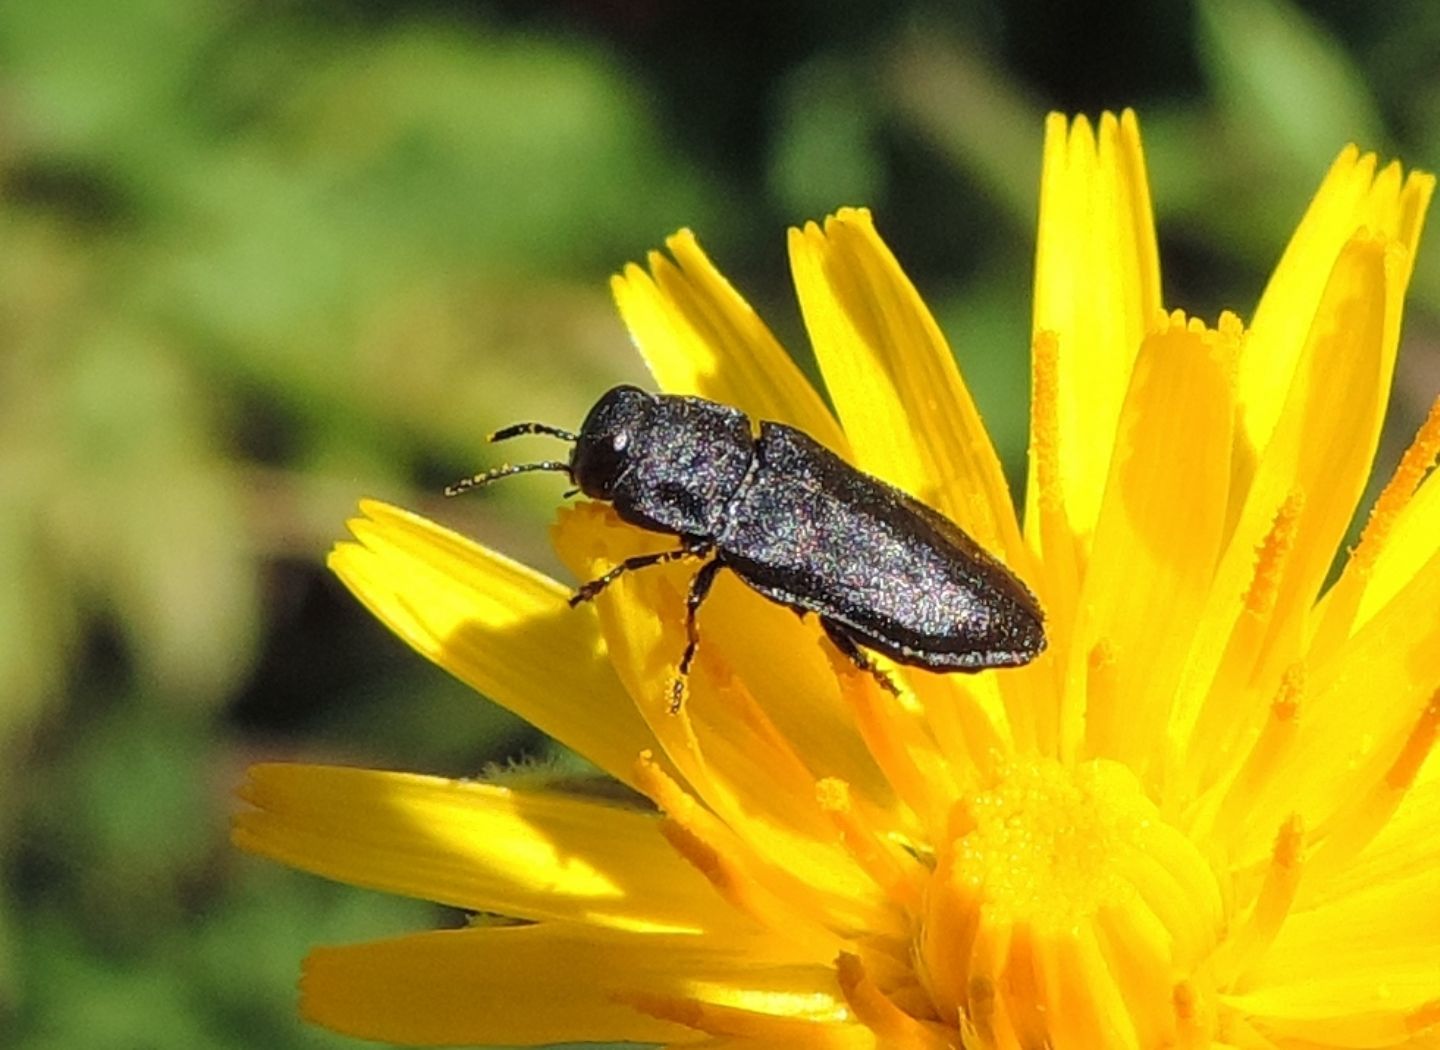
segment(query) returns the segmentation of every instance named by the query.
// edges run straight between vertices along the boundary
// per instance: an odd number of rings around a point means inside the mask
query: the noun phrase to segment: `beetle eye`
[[[572,463],[574,479],[585,494],[593,498],[607,500],[612,498],[614,483],[626,464],[630,454],[628,450],[632,442],[632,434],[627,430],[617,430],[612,433],[580,439]]]

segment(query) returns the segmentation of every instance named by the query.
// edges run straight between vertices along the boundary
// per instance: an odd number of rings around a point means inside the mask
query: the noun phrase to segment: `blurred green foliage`
[[[1168,302],[1211,315],[1224,305],[1246,313],[1324,167],[1347,139],[1433,169],[1440,164],[1440,11],[1426,0],[1372,6],[1219,0],[1079,7],[1038,2],[669,6],[649,0],[541,5],[362,2],[224,4],[209,0],[0,4],[0,732],[0,1044],[22,1048],[348,1045],[302,1025],[292,1012],[297,964],[308,944],[362,939],[447,921],[430,907],[332,886],[233,854],[225,841],[233,787],[248,760],[297,756],[466,775],[550,745],[390,641],[323,572],[322,556],[362,494],[399,500],[551,570],[544,525],[557,493],[535,483],[440,507],[438,486],[486,462],[483,433],[518,416],[572,423],[605,385],[642,376],[605,293],[605,275],[690,225],[803,360],[807,352],[784,272],[783,227],[849,203],[868,203],[947,330],[1013,471],[1024,456],[1029,274],[1042,116],[1047,109],[1139,108],[1161,227]],[[1439,385],[1440,238],[1431,237],[1417,271],[1389,459]]]

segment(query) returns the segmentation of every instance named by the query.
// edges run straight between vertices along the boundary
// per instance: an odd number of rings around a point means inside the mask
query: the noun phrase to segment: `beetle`
[[[571,607],[594,598],[625,573],[681,559],[703,561],[689,587],[686,603],[687,641],[672,688],[670,708],[678,711],[698,645],[697,614],[720,570],[728,569],[759,594],[802,614],[814,613],[834,646],[893,693],[898,690],[865,650],[873,650],[898,663],[932,670],[969,672],[1027,664],[1045,648],[1044,616],[1033,594],[1010,570],[949,519],[891,485],[859,471],[797,428],[771,421],[753,422],[739,409],[698,397],[656,394],[623,384],[608,391],[591,408],[577,433],[540,423],[518,423],[493,433],[491,442],[527,434],[548,435],[574,444],[570,458],[503,466],[454,483],[444,491],[452,495],[527,471],[562,471],[588,497],[610,503],[623,522],[680,538],[677,548],[627,558],[571,595]]]

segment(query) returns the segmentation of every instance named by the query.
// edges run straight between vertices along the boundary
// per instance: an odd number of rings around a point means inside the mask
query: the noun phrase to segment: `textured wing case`
[[[717,542],[724,561],[753,588],[771,599],[817,614],[849,628],[859,642],[904,663],[947,669],[976,669],[1025,662],[1043,645],[1043,629],[1035,599],[1009,571],[949,520],[884,482],[856,471],[805,434],[781,424],[765,422],[756,445],[757,482],[744,487],[727,509],[728,520]]]

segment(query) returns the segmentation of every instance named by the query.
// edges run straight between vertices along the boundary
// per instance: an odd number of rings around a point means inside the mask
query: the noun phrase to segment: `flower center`
[[[1026,922],[1048,928],[1066,926],[1129,899],[1133,889],[1122,872],[1122,858],[1134,850],[1137,836],[1157,816],[1148,800],[1137,795],[1133,778],[1120,766],[1090,764],[1072,772],[1054,761],[1014,763],[1000,782],[968,799],[960,817],[973,825],[954,840],[955,879],[981,892],[991,922]]]
[[[1166,823],[1128,767],[1109,761],[1091,761],[1072,767],[1047,758],[1014,757],[1002,764],[991,782],[958,802],[952,814],[949,841],[941,846],[928,896],[919,946],[920,967],[937,1008],[971,1033],[974,1046],[1130,1047],[1202,1044],[1209,1031],[1210,995],[1196,975],[1224,933],[1224,907],[1212,869],[1189,839]]]

